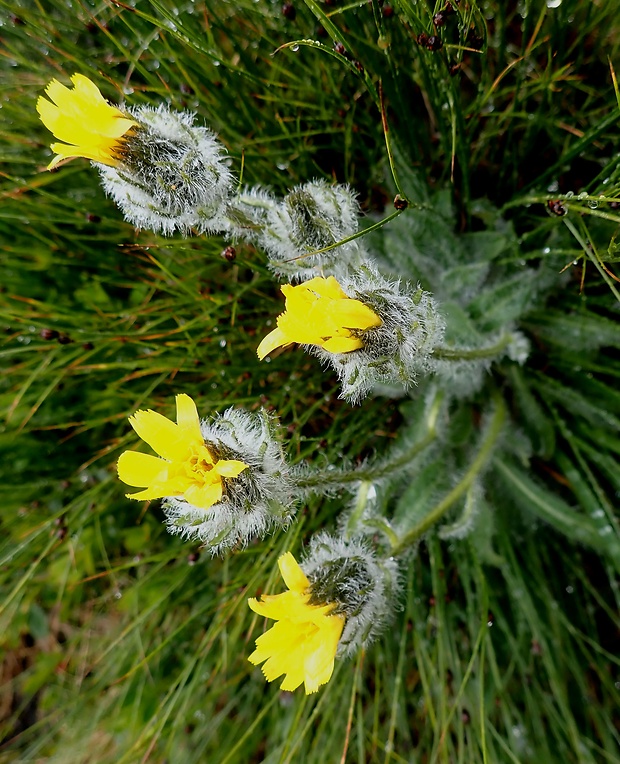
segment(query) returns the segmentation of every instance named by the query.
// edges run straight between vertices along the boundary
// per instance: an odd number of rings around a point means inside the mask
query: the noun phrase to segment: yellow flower
[[[332,353],[346,353],[363,347],[363,341],[351,330],[363,330],[381,325],[382,321],[373,310],[362,302],[348,297],[334,277],[317,277],[297,286],[285,285],[280,288],[286,299],[285,311],[277,318],[277,327],[264,338],[257,349],[257,355],[261,360],[275,348],[295,343],[317,345]]]
[[[252,598],[248,600],[249,607],[260,615],[277,620],[276,624],[256,640],[256,649],[247,659],[255,665],[266,661],[262,667],[266,680],[271,681],[284,674],[281,690],[293,691],[304,682],[306,694],[314,693],[332,677],[335,655],[345,623],[344,616],[337,614],[330,615],[336,604],[316,605],[310,604],[311,585],[290,551],[279,558],[278,563],[282,577],[289,590],[281,594],[262,596],[260,600]]]
[[[82,157],[108,165],[118,164],[117,154],[123,143],[122,136],[138,124],[117,108],[109,104],[103,97],[96,85],[89,78],[75,73],[71,78],[74,89],[69,89],[55,79],[50,82],[46,89],[49,101],[42,96],[37,100],[37,110],[44,125],[60,140],[65,143],[51,143],[51,148],[57,155],[46,169],[51,169],[64,159]]]
[[[120,456],[117,467],[120,479],[127,484],[146,488],[138,493],[127,494],[128,499],[147,500],[168,497],[182,497],[197,508],[208,509],[222,498],[224,488],[223,480],[236,477],[249,466],[240,460],[217,460],[206,445],[201,432],[199,419],[195,403],[187,394],[176,395],[177,424],[152,410],[138,412],[128,420],[138,436],[154,449],[162,458],[128,450]]]

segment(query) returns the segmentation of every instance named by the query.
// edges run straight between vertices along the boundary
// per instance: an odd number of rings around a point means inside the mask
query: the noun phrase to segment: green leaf
[[[588,311],[565,313],[551,308],[530,313],[524,321],[525,325],[542,341],[562,348],[567,347],[574,351],[592,352],[602,347],[618,347],[620,343],[620,322],[611,320]]]
[[[620,570],[620,541],[614,536],[613,531],[601,533],[601,529],[587,516],[569,505],[554,493],[533,479],[521,469],[498,458],[493,462],[508,494],[524,512],[530,513],[552,526],[573,541],[591,546],[607,556]]]
[[[536,453],[545,459],[550,458],[555,449],[555,430],[554,425],[532,392],[523,369],[513,364],[509,369],[508,373],[515,395],[515,401],[517,408],[517,419],[527,425],[527,433],[533,440],[533,446]]]

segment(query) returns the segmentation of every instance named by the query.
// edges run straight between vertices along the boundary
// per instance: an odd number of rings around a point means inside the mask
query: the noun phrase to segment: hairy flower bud
[[[330,272],[333,263],[349,263],[358,260],[360,248],[356,240],[338,246],[324,253],[313,255],[307,254],[323,249],[357,233],[360,210],[354,193],[345,185],[331,184],[324,180],[315,180],[293,188],[279,203],[272,206],[267,213],[265,224],[258,238],[258,245],[265,249],[270,258],[269,266],[279,278],[304,279]]]
[[[343,657],[352,655],[361,647],[366,647],[384,630],[393,613],[399,590],[398,564],[391,558],[381,560],[367,543],[359,539],[347,540],[324,532],[316,535],[310,541],[308,552],[300,564],[311,585],[309,603],[335,603],[332,614],[345,616],[345,625],[339,642],[337,655]]]
[[[186,234],[191,228],[200,233],[209,232],[213,233],[227,228],[223,216],[233,185],[233,178],[227,165],[224,147],[209,129],[194,125],[195,117],[192,113],[171,111],[168,107],[162,105],[157,108],[142,106],[130,108],[127,112],[136,125],[123,141],[115,166],[98,165],[104,189],[120,208],[128,222],[138,227],[167,234],[177,231]]]

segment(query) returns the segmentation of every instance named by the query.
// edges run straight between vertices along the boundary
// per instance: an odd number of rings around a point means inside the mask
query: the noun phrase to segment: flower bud
[[[346,185],[330,184],[324,180],[315,180],[296,187],[287,194],[282,201],[272,206],[267,215],[265,225],[258,239],[258,243],[270,256],[269,266],[278,277],[294,280],[305,279],[331,272],[333,263],[348,263],[358,260],[360,249],[357,239],[320,254],[307,255],[312,252],[323,249],[357,233],[360,210],[354,193]]]
[[[221,231],[227,225],[223,216],[234,181],[227,164],[223,145],[209,129],[194,125],[195,116],[188,112],[176,112],[161,104],[158,108],[143,106],[129,108],[128,113],[136,125],[126,137],[119,153],[119,161],[113,166],[98,164],[104,190],[120,208],[127,221],[138,227],[164,234],[185,233],[194,228],[198,233]]]
[[[394,558],[380,559],[366,542],[355,538],[349,540],[323,532],[311,538],[308,551],[301,565],[311,585],[310,603],[336,603],[332,613],[344,615],[345,623],[336,654],[340,657],[352,656],[359,648],[366,648],[384,629],[391,619],[400,589],[398,565]]]

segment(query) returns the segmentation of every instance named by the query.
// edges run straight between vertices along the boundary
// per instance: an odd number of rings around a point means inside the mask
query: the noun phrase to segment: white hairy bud
[[[164,234],[185,233],[193,229],[200,233],[214,233],[227,228],[223,215],[233,186],[233,178],[229,170],[224,147],[210,129],[194,125],[195,116],[188,112],[176,112],[161,104],[158,108],[143,106],[130,108],[127,114],[139,124],[125,137],[117,166],[98,165],[104,189],[120,208],[127,221],[138,227]]]
[[[346,619],[344,628],[338,647],[338,655],[345,657],[354,654],[359,648],[368,646],[384,629],[392,617],[399,593],[399,574],[397,562],[393,558],[383,559],[378,557],[367,542],[357,539],[346,540],[323,532],[316,535],[311,539],[308,551],[301,566],[311,584],[311,594],[310,603],[322,604],[335,603],[333,614],[343,615]]]
[[[280,201],[268,210],[263,228],[257,242],[269,255],[269,266],[276,275],[284,279],[305,280],[317,275],[324,275],[330,273],[334,264],[352,263],[358,260],[360,249],[357,239],[320,254],[308,254],[325,248],[351,236],[358,232],[360,210],[355,195],[347,185],[331,184],[324,180],[314,180],[294,188]]]

